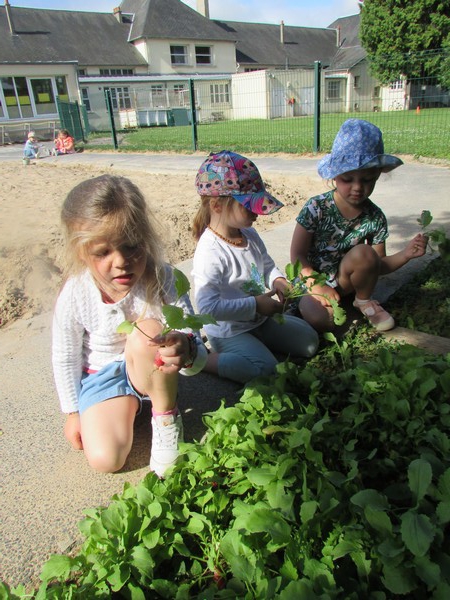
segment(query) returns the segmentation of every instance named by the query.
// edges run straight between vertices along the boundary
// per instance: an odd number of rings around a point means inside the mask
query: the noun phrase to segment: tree
[[[425,77],[442,76],[442,47],[446,39],[450,34],[450,0],[365,0],[360,3],[361,13],[360,38],[362,45],[367,52],[372,74],[384,84],[397,80],[401,74],[409,79]]]

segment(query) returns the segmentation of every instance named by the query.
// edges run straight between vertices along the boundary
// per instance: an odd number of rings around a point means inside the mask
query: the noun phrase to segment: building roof
[[[297,27],[283,25],[249,23],[215,20],[214,22],[237,39],[236,52],[236,59],[239,64],[262,65],[266,67],[292,67],[311,66],[318,60],[328,65],[337,50],[336,41],[336,31],[326,28]],[[280,42],[283,37],[284,43]]]
[[[360,43],[359,36],[360,14],[339,18],[329,26],[338,31],[339,47],[330,64],[327,71],[341,70],[348,70],[352,68],[367,57],[367,53]]]
[[[5,6],[0,6],[0,63],[24,63],[69,62],[77,61],[82,66],[97,65],[127,67],[147,65],[144,59],[132,44],[127,44],[129,25],[120,23],[113,14],[58,10],[52,10],[9,7],[15,34],[11,34]]]
[[[234,42],[235,38],[216,25],[215,22],[205,17],[179,0],[123,0],[119,6],[123,16],[133,15],[129,38],[131,42],[142,38],[183,40],[188,39],[203,41],[225,41]]]

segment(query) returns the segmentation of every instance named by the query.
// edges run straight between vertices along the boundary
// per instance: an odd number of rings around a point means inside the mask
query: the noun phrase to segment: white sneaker
[[[178,442],[183,440],[183,427],[181,414],[175,415],[163,415],[152,417],[152,442],[150,464],[150,470],[154,472],[160,477],[164,477],[166,471],[175,464],[179,454]]]

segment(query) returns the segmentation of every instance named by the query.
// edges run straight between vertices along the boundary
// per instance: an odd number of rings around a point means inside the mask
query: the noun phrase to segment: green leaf
[[[392,524],[390,519],[388,515],[384,512],[374,508],[368,504],[364,511],[365,516],[372,528],[378,531],[384,535],[391,534],[392,532]]]
[[[258,486],[267,486],[272,480],[276,478],[276,474],[273,468],[253,468],[248,471],[247,476],[249,480],[253,485]]]
[[[423,556],[427,553],[434,538],[435,532],[430,520],[426,515],[420,514],[413,511],[407,511],[401,518],[401,533],[402,539],[408,549],[416,556]]]
[[[184,329],[184,312],[182,308],[170,304],[162,306],[162,311],[166,322],[170,329]]]
[[[112,574],[111,572],[107,579],[110,584],[113,591],[117,592],[122,589],[122,588],[130,578],[130,570],[128,565],[122,564],[117,564],[113,566]]]
[[[116,333],[130,334],[132,333],[135,327],[135,323],[127,320],[126,320],[119,324],[119,325],[116,330],[118,332]]]
[[[408,480],[410,489],[417,504],[423,499],[432,481],[432,472],[431,465],[426,461],[422,459],[416,459],[410,463],[408,470]]]
[[[429,589],[434,588],[439,582],[441,578],[441,570],[438,564],[431,561],[426,555],[422,557],[416,557],[414,562],[415,566],[415,571],[418,576],[421,580],[425,582]]]
[[[301,521],[304,525],[311,520],[314,516],[316,512],[319,505],[317,501],[311,500],[309,501],[303,502],[300,508],[300,514]]]
[[[391,564],[385,564],[383,570],[384,577],[381,579],[388,590],[395,594],[407,594],[413,591],[416,587],[416,579],[413,573],[405,568],[395,566]]]
[[[420,218],[416,220],[423,229],[429,226],[433,219],[433,218],[430,211],[428,210],[423,210],[421,213]]]
[[[180,270],[176,268],[173,268],[173,272],[175,279],[175,287],[177,292],[178,298],[179,298],[186,294],[190,291],[190,282],[187,276]]]
[[[135,567],[138,571],[144,575],[149,578],[153,578],[153,573],[154,561],[152,556],[150,552],[144,547],[141,545],[132,548],[130,555],[130,561],[131,565]]]
[[[255,509],[250,514],[246,522],[247,530],[250,532],[263,532],[268,533],[276,544],[281,545],[287,544],[290,540],[291,529],[287,522],[277,513],[272,510],[266,509]]]
[[[55,579],[64,580],[69,578],[74,559],[68,556],[57,555],[53,555],[43,566],[40,577],[42,581],[49,581]]]
[[[369,505],[373,509],[383,510],[388,508],[388,503],[385,496],[373,489],[366,489],[353,495],[350,499],[352,503],[364,509]]]
[[[443,501],[438,504],[436,508],[436,514],[438,518],[439,524],[444,525],[450,522],[450,501]]]

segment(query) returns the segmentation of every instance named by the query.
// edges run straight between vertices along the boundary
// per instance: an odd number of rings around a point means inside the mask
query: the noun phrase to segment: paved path
[[[64,418],[59,412],[50,366],[50,314],[44,314],[32,319],[18,321],[0,332],[0,358],[2,366],[2,384],[0,389],[1,427],[0,443],[2,460],[0,519],[2,530],[0,538],[0,579],[14,585],[36,580],[43,563],[51,553],[66,551],[73,543],[80,540],[76,523],[83,517],[83,509],[106,504],[113,494],[121,491],[125,482],[137,483],[146,473],[149,460],[148,405],[136,424],[136,440],[124,472],[112,475],[96,474],[87,467],[83,454],[69,448],[62,435]],[[417,231],[416,220],[422,209],[430,209],[437,225],[449,223],[448,194],[450,187],[450,169],[410,162],[378,184],[374,199],[385,211],[390,223],[389,249],[395,251]],[[207,374],[201,374],[193,378],[181,378],[180,402],[187,439],[199,438],[203,433],[202,414],[218,407],[222,397],[230,403],[236,400],[239,386]],[[158,155],[94,154],[86,152],[63,158],[69,164],[102,164],[123,169],[157,172],[195,172],[204,157],[199,154],[192,156]],[[255,160],[263,174],[273,171],[314,175],[316,166],[316,159],[266,157]],[[289,243],[294,223],[290,223],[263,234],[268,250],[282,268],[288,261]],[[399,286],[408,274],[408,268],[401,273],[386,279],[378,289],[379,297],[386,296]],[[0,147],[0,163],[5,160],[21,160],[21,147]],[[192,262],[186,261],[179,266],[189,274]],[[26,386],[16,386],[16,381],[29,382]]]

